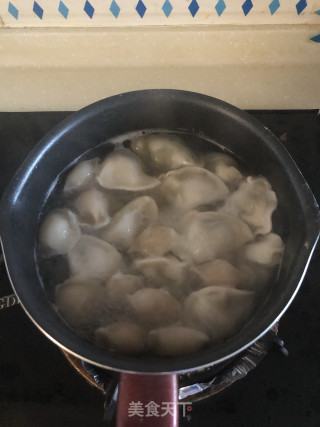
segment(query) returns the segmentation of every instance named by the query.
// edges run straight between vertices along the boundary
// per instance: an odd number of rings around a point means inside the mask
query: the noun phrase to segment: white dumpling
[[[194,292],[189,295],[184,304],[184,320],[186,325],[202,331],[208,334],[213,341],[217,341],[225,339],[236,333],[243,324],[248,318],[252,310],[253,306],[254,293],[249,291],[235,289],[226,287],[210,286]]]
[[[238,216],[250,226],[254,230],[255,234],[265,234],[270,232],[272,228],[272,221],[271,219],[273,211],[277,208],[277,198],[275,193],[266,179],[261,177],[248,177],[247,180],[240,184],[239,188],[229,196],[222,210]]]
[[[196,270],[202,280],[204,286],[221,286],[232,287],[236,288],[246,281],[247,278],[245,274],[241,271],[228,262],[222,259],[217,259],[197,266]]]
[[[143,288],[143,281],[141,277],[133,275],[125,274],[118,272],[107,281],[105,286],[108,299],[109,306],[116,306],[121,307],[125,304],[126,300],[126,296],[130,294],[134,294],[139,289]]]
[[[238,169],[236,161],[229,155],[221,153],[213,153],[206,156],[206,168],[213,172],[226,183],[232,185],[238,185],[243,178],[243,176]]]
[[[284,247],[282,240],[280,236],[274,233],[270,233],[262,236],[258,236],[258,239],[253,243],[251,243],[245,246],[245,254],[247,261],[258,264],[264,267],[272,267],[280,263]]]
[[[96,158],[89,160],[80,162],[75,166],[67,176],[64,188],[64,192],[70,192],[82,189],[88,185],[93,180],[98,163],[98,159]]]
[[[81,232],[75,215],[69,210],[65,209],[61,209],[52,212],[46,216],[40,227],[39,238],[40,243],[47,251],[49,255],[65,254],[68,251],[73,248],[80,238]]]
[[[113,350],[122,353],[132,355],[138,354],[145,350],[146,346],[146,333],[143,328],[135,324],[127,322],[117,322],[107,326],[98,328],[95,333],[96,343],[100,346],[109,350]]]
[[[121,249],[126,249],[130,247],[137,236],[140,233],[152,223],[156,220],[158,213],[158,207],[154,200],[148,196],[141,196],[128,203],[115,214],[111,221],[101,233],[101,237]]]
[[[196,164],[197,162],[194,155],[192,153],[185,145],[182,139],[174,135],[164,134],[149,134],[137,138],[131,141],[130,148],[143,160],[152,167],[165,171],[182,167]]]
[[[163,197],[167,202],[176,209],[185,212],[202,205],[214,203],[224,199],[229,195],[229,190],[223,181],[214,174],[205,169],[195,166],[191,166],[171,171],[160,177],[161,181],[161,185],[160,189]]]
[[[153,226],[146,229],[136,238],[130,250],[130,251],[135,252],[142,256],[148,256],[163,255],[171,250],[173,240],[178,236],[174,229],[163,226],[157,225],[158,226]]]
[[[68,253],[68,261],[70,270],[72,275],[86,278],[105,279],[111,276],[122,267],[123,260],[119,252],[110,244],[102,240],[90,235],[83,235],[78,242]]]
[[[205,345],[209,341],[209,337],[203,332],[188,327],[180,326],[171,326],[163,328],[155,329],[149,332],[148,339],[148,347],[156,354],[163,356],[178,356],[191,353],[197,351]]]
[[[188,251],[184,237],[180,235],[172,228],[159,225],[152,226],[144,230],[135,240],[129,251],[144,257],[151,256],[160,256],[171,252],[181,259],[188,259]]]
[[[110,219],[108,211],[109,209],[109,204],[106,195],[99,191],[94,189],[83,192],[80,194],[75,203],[75,206],[81,221],[92,226],[96,228],[100,227],[109,223]]]
[[[182,229],[190,250],[194,263],[201,264],[212,260],[240,247],[253,239],[253,234],[247,224],[235,216],[226,213],[218,212],[202,212],[192,211],[182,217],[181,222]]]
[[[99,324],[106,305],[106,296],[104,287],[94,281],[78,277],[70,278],[62,284],[56,287],[56,296],[55,300],[59,311],[65,320],[74,328],[84,328],[93,331]]]
[[[147,279],[149,279],[152,285],[158,287],[169,287],[173,285],[178,286],[183,283],[187,273],[187,264],[179,261],[178,260],[165,257],[151,257],[149,258],[139,259],[134,262],[134,266],[136,270],[143,274]]]
[[[134,294],[127,297],[133,313],[139,321],[145,325],[150,325],[155,326],[168,324],[176,321],[181,313],[181,304],[176,300],[166,291],[162,289],[145,288],[140,290],[139,290]]]
[[[155,187],[160,183],[157,178],[147,175],[142,169],[140,159],[128,150],[126,151],[123,150],[114,152],[108,155],[101,165],[96,177],[99,184],[103,187],[108,189],[112,189],[132,191],[139,191]]]

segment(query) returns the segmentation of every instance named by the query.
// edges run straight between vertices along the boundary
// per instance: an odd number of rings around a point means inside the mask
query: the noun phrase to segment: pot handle
[[[120,376],[116,427],[154,426],[155,427],[178,427],[178,399],[177,376],[172,374],[157,375],[143,374],[130,374],[124,373]]]

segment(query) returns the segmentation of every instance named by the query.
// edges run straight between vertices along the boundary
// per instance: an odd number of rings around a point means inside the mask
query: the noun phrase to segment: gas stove
[[[274,334],[256,350],[256,360],[249,354],[244,354],[233,365],[221,372],[208,374],[205,383],[181,379],[180,396],[181,402],[188,402],[188,406],[180,405],[180,426],[251,427],[320,425],[320,405],[319,372],[320,348],[319,340],[320,324],[319,308],[320,302],[320,250],[318,246],[301,289],[291,306],[280,322],[279,335],[285,342],[288,356],[281,340]],[[102,421],[111,413],[103,408],[107,397],[107,407],[115,396],[116,375],[104,375],[109,381],[103,380],[103,375],[75,359],[69,357],[43,336],[29,320],[19,305],[0,309],[0,425],[4,427],[41,426],[100,426],[113,425],[113,421]],[[293,157],[318,200],[320,196],[318,165],[320,161],[320,116],[316,110],[306,111],[249,111],[279,138]],[[32,148],[48,130],[70,114],[70,112],[0,113],[0,191],[2,192],[12,176]],[[3,265],[0,272],[0,297],[13,293]],[[14,298],[6,301],[7,305],[13,304]],[[0,299],[0,308],[5,306],[4,301]]]

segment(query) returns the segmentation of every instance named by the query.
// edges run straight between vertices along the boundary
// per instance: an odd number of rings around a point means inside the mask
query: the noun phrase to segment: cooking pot
[[[31,152],[11,181],[2,198],[0,216],[0,231],[2,247],[8,273],[13,287],[26,313],[40,330],[57,345],[79,358],[105,368],[121,371],[118,413],[118,425],[153,425],[173,425],[177,424],[176,391],[176,373],[190,371],[214,364],[221,364],[242,351],[266,333],[288,308],[301,284],[319,235],[319,209],[312,193],[291,157],[275,136],[259,122],[246,113],[226,103],[211,97],[191,92],[172,90],[147,90],[122,94],[99,101],[71,115],[47,134]],[[277,194],[279,205],[273,220],[277,231],[286,243],[279,276],[269,295],[254,312],[249,322],[236,334],[224,342],[190,355],[172,358],[150,357],[146,356],[134,357],[116,354],[99,348],[74,333],[59,316],[48,299],[39,279],[36,257],[36,243],[40,214],[58,174],[79,156],[102,142],[123,134],[154,129],[182,132],[200,137],[224,147],[243,160],[251,170],[266,177]],[[148,418],[129,415],[129,405],[137,401],[158,403],[173,402],[167,416]]]

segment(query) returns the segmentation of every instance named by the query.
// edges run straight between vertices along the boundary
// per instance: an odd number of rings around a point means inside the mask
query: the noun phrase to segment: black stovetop
[[[285,427],[320,426],[320,253],[319,246],[314,255],[302,287],[291,306],[280,322],[279,335],[284,340],[289,353],[288,358],[278,351],[271,351],[263,361],[243,379],[237,382],[224,391],[206,400],[193,404],[189,419],[180,417],[180,426],[247,427]],[[102,420],[104,397],[99,391],[89,385],[69,364],[59,349],[38,331],[18,305],[0,311],[0,427],[107,426]],[[262,112],[250,112],[281,139],[293,157],[319,202],[320,199],[319,173],[320,153],[320,117],[317,111],[274,111]],[[70,114],[63,112],[42,113],[0,113],[0,194],[31,149],[50,128]],[[0,273],[0,297],[12,293],[6,273],[3,268]]]

